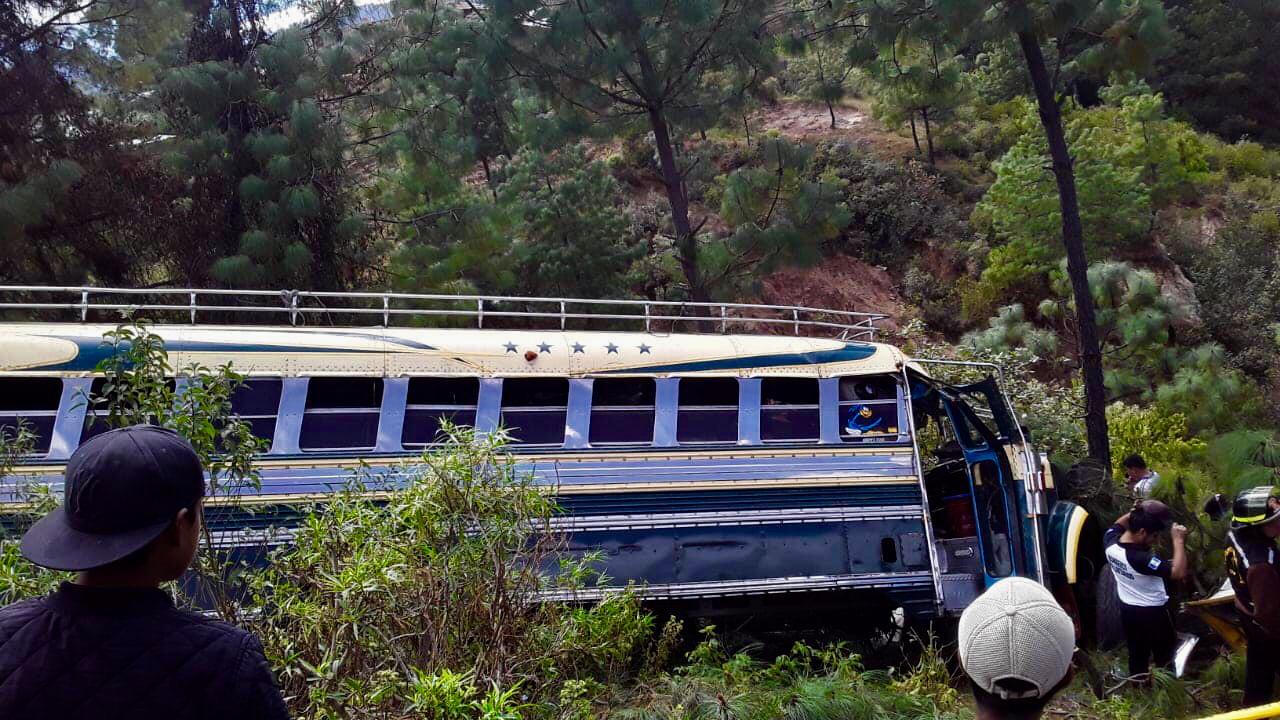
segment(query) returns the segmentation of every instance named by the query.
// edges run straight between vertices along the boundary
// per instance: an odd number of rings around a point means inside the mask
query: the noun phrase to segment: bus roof
[[[240,325],[153,325],[150,329],[164,340],[172,367],[180,369],[196,363],[210,368],[229,363],[242,374],[276,376],[387,376],[418,375],[510,377],[515,376],[648,376],[821,377],[897,372],[907,360],[898,348],[880,343],[779,335],[711,334],[595,331],[377,327],[307,327]],[[0,373],[67,376],[90,376],[99,362],[113,351],[103,338],[115,324],[29,322],[0,324]]]

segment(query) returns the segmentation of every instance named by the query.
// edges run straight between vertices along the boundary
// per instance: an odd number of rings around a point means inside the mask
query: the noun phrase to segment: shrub
[[[516,472],[498,437],[478,438],[471,431],[453,430],[444,449],[425,454],[413,472],[414,480],[383,503],[369,498],[363,489],[377,486],[377,478],[364,477],[309,511],[290,546],[275,553],[267,566],[250,575],[254,603],[261,611],[252,621],[298,717],[341,717],[417,713],[415,703],[445,703],[472,718],[485,712],[545,715],[552,712],[569,680],[620,680],[647,666],[648,653],[655,650],[654,621],[628,593],[580,609],[540,599],[547,589],[572,594],[589,574],[590,557],[557,565],[561,539],[550,529],[555,503],[529,476]],[[555,580],[547,577],[548,568],[557,568]]]
[[[844,204],[852,215],[850,225],[841,238],[832,243],[833,249],[842,250],[873,264],[883,265],[901,273],[925,246],[938,248],[946,258],[958,255],[957,249],[970,236],[964,215],[944,189],[940,179],[918,163],[898,164],[881,161],[849,144],[838,142],[825,142],[817,145],[809,167],[809,174],[814,179],[826,176],[841,184]],[[954,257],[954,263],[962,266],[964,257]]]
[[[1143,408],[1123,403],[1114,403],[1107,408],[1108,429],[1110,436],[1113,468],[1120,469],[1125,457],[1134,453],[1142,455],[1151,467],[1159,469],[1160,464],[1185,464],[1201,460],[1207,447],[1204,440],[1190,436],[1187,418],[1179,413],[1168,413],[1156,407]]]
[[[1280,151],[1269,149],[1256,142],[1242,140],[1233,144],[1213,143],[1206,158],[1211,168],[1224,171],[1229,179],[1237,180],[1249,177],[1261,177],[1280,178]]]

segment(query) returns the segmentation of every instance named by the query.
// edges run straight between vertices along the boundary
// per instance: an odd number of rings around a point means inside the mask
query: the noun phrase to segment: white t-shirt
[[[1135,485],[1134,490],[1135,495],[1140,498],[1148,498],[1161,477],[1154,471],[1149,470],[1146,475],[1139,479]]]
[[[1147,547],[1133,543],[1121,543],[1119,539],[1125,531],[1121,525],[1113,525],[1104,536],[1105,555],[1115,575],[1120,602],[1130,606],[1145,607],[1163,607],[1170,600],[1165,587],[1165,579],[1170,578],[1171,564],[1153,554]]]

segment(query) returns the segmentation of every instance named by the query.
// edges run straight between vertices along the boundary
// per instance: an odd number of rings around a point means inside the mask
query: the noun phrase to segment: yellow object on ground
[[[1184,603],[1183,609],[1196,615],[1221,637],[1234,652],[1241,653],[1245,652],[1246,640],[1244,634],[1239,624],[1240,620],[1234,613],[1234,594],[1229,583],[1225,582],[1219,591],[1208,598]]]
[[[1204,720],[1260,720],[1264,718],[1280,717],[1280,702],[1278,702],[1211,716],[1201,719]]]

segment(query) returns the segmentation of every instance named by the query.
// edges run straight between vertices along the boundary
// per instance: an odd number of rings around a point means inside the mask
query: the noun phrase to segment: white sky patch
[[[306,19],[306,11],[300,2],[295,1],[280,10],[266,15],[263,19],[264,26],[270,32],[275,32],[302,22]],[[355,5],[359,6],[386,3],[390,0],[355,0]]]

